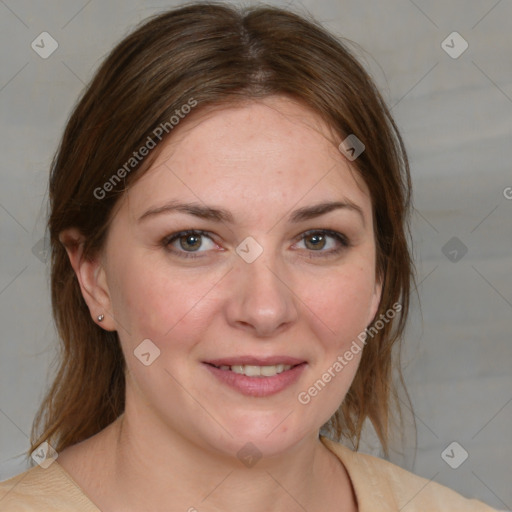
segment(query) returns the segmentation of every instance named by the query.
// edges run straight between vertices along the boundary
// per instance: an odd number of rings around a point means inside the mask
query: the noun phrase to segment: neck
[[[122,503],[116,502],[116,507],[128,511],[151,510],[180,510],[191,512],[244,510],[248,512],[324,510],[326,502],[335,501],[337,509],[345,502],[349,511],[355,507],[355,500],[348,476],[340,462],[320,441],[317,434],[311,434],[291,450],[281,455],[261,459],[253,466],[245,465],[236,458],[221,455],[213,450],[209,451],[191,441],[172,432],[162,424],[148,428],[146,417],[128,409],[113,425],[112,436],[115,445],[112,472],[115,489],[111,494],[121,498]],[[333,474],[339,484],[337,495],[333,495]]]

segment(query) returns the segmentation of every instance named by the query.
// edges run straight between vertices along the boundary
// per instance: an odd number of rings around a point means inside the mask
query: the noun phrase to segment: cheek
[[[367,327],[369,313],[374,295],[374,286],[373,273],[366,267],[359,266],[341,269],[337,272],[333,272],[321,279],[308,280],[307,285],[299,295],[305,305],[305,309],[320,338],[334,344],[339,345],[351,340]]]
[[[211,307],[208,295],[222,276],[214,272],[208,273],[192,272],[188,269],[173,268],[161,261],[151,261],[149,257],[139,258],[136,255],[119,260],[123,262],[117,267],[114,273],[111,295],[114,315],[118,322],[128,332],[134,343],[146,338],[154,339],[155,343],[163,343],[167,337],[189,330],[200,331],[200,325],[208,320]]]

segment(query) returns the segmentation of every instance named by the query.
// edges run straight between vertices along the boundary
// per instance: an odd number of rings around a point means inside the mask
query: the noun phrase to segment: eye
[[[163,240],[162,243],[169,251],[181,257],[190,258],[202,257],[192,253],[201,253],[216,247],[216,246],[211,237],[204,232],[199,230],[187,230],[170,235]],[[199,249],[204,248],[204,240],[208,239],[211,245],[210,247],[206,246],[205,250],[200,251]]]
[[[219,247],[207,232],[199,230],[186,230],[169,235],[162,240],[162,245],[170,252],[182,258],[198,258],[203,257],[205,252]],[[300,235],[299,241],[304,243],[310,257],[326,257],[337,254],[350,247],[350,243],[346,236],[339,232],[328,230],[311,230]],[[204,244],[205,240],[209,241],[210,246]]]
[[[339,232],[328,230],[311,230],[301,235],[300,240],[304,242],[306,249],[310,252],[320,254],[311,254],[312,257],[334,255],[339,253],[351,245],[350,244],[346,236]]]

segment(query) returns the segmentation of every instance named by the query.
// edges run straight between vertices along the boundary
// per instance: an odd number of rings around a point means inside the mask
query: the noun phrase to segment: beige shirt
[[[465,498],[452,490],[435,482],[422,478],[380,458],[354,451],[321,435],[323,444],[340,459],[348,472],[355,490],[359,512],[388,512],[392,511],[417,512],[490,512],[495,510],[477,500]],[[36,466],[10,479],[0,483],[0,512],[101,512],[83,492],[61,465],[56,461],[45,469]]]

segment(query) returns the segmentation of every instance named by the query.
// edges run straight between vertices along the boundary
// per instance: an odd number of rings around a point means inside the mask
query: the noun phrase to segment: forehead
[[[371,203],[366,185],[351,163],[346,160],[338,149],[340,138],[320,117],[309,109],[287,98],[273,97],[237,105],[206,108],[183,120],[171,137],[164,141],[159,155],[151,167],[127,192],[131,212],[135,215],[149,205],[176,198],[226,206],[231,205],[235,214],[248,210],[255,212],[279,205],[284,209],[300,203],[335,200],[346,198],[359,204],[364,209],[371,209]]]

